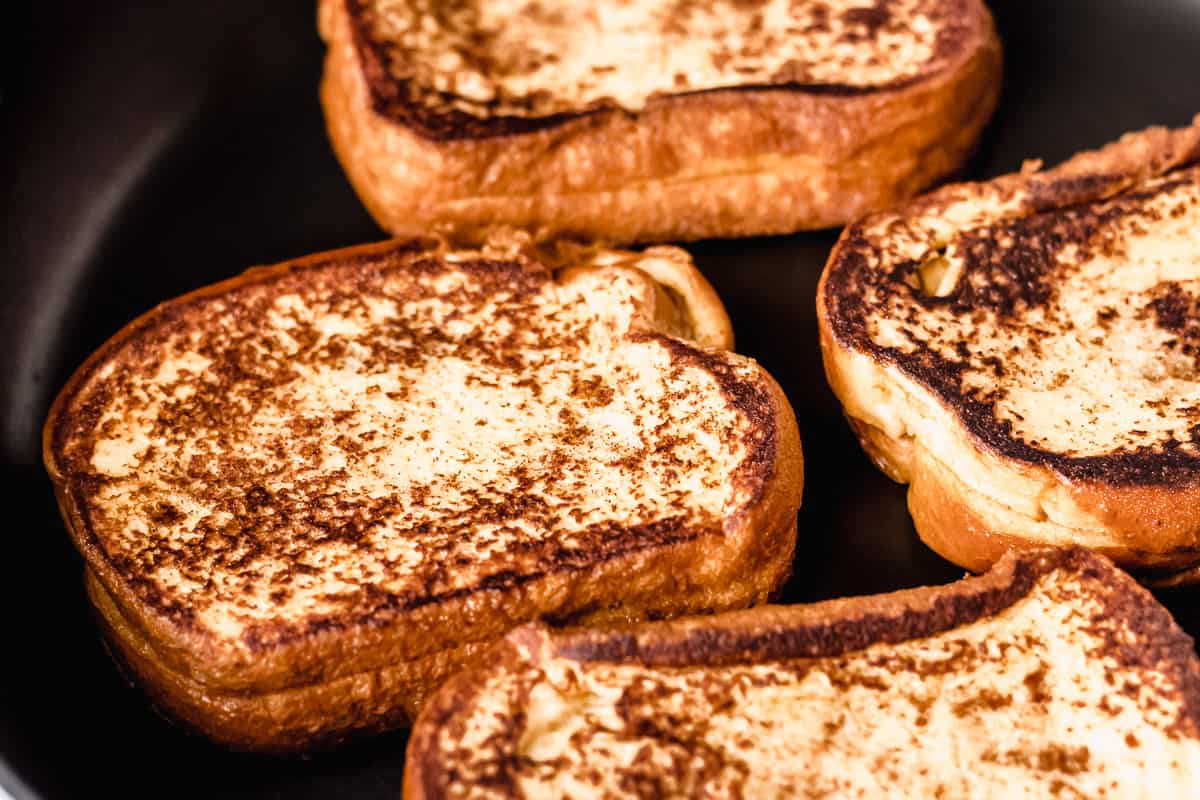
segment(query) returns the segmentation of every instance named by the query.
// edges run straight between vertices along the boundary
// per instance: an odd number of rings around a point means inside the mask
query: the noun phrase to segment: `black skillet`
[[[403,731],[307,759],[272,759],[226,753],[163,722],[120,678],[102,648],[82,593],[81,564],[61,527],[40,461],[39,429],[49,403],[74,366],[127,320],[163,300],[257,264],[383,237],[356,201],[327,145],[316,93],[323,49],[315,33],[315,3],[298,0],[170,0],[156,3],[98,4],[43,2],[10,17],[0,100],[0,200],[5,228],[0,244],[0,425],[7,524],[0,551],[0,785],[16,798],[132,795],[397,797],[403,768]],[[918,542],[905,509],[904,490],[879,474],[862,455],[822,377],[813,307],[816,282],[835,233],[709,243],[691,248],[733,316],[740,350],[761,360],[788,392],[799,418],[808,467],[796,570],[783,599],[795,602],[949,581],[962,574]],[[1026,157],[1052,162],[1150,124],[1185,124],[1200,108],[1200,0],[1025,0],[992,4],[1007,54],[1003,100],[966,177],[985,177],[1016,169]],[[1180,592],[1161,596],[1192,634],[1200,634],[1200,597]]]

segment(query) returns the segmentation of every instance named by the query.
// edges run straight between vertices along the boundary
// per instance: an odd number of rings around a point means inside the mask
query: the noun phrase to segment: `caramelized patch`
[[[1175,281],[1165,281],[1156,288],[1155,295],[1148,305],[1157,325],[1173,335],[1163,343],[1172,353],[1182,355],[1183,359],[1169,362],[1178,372],[1185,372],[1188,377],[1200,379],[1200,299],[1197,294]]]

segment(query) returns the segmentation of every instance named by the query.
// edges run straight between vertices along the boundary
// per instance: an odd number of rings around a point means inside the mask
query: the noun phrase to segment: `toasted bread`
[[[952,185],[898,209],[868,217],[846,229],[831,256],[817,294],[825,372],[866,448],[889,476],[910,484],[909,505],[919,535],[942,556],[973,570],[983,570],[1011,546],[1082,544],[1105,553],[1123,566],[1163,580],[1184,580],[1200,558],[1200,310],[1200,116],[1191,128],[1147,130],[1043,172],[1035,167],[985,183]]]
[[[427,694],[487,644],[520,623],[543,617],[582,622],[643,619],[740,607],[764,601],[791,570],[802,478],[799,440],[790,406],[774,382],[754,361],[732,354],[730,326],[718,299],[683,251],[536,250],[516,234],[475,252],[428,240],[365,246],[267,267],[166,303],[121,330],[77,371],[54,404],[45,428],[45,458],[67,526],[86,561],[89,593],[118,656],[167,711],[221,742],[238,748],[286,751],[337,741],[352,732],[406,724]]]
[[[495,222],[550,235],[563,232],[614,242],[659,241],[778,233],[836,225],[910,196],[960,166],[994,108],[1000,79],[1000,45],[982,0],[804,1],[669,3],[657,0],[564,3],[506,2],[440,4],[429,0],[320,0],[320,31],[328,46],[321,94],[332,145],[362,200],[381,226],[397,235],[452,231],[456,237],[478,239]]]
[[[404,783],[407,800],[447,797],[1026,797],[1200,797],[1200,665],[1190,640],[1148,593],[1101,556],[1075,549],[1008,555],[987,575],[945,586],[792,607],[767,607],[706,618],[647,624],[621,630],[553,633],[536,625],[515,630],[485,664],[453,678],[425,707],[410,738]]]

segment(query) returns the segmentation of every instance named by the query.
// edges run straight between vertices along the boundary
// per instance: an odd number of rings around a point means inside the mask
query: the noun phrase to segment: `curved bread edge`
[[[1099,551],[1151,581],[1193,582],[1200,555],[1200,477],[1186,484],[1136,484],[1065,476],[1048,464],[1025,461],[998,451],[950,399],[942,397],[920,379],[845,336],[830,302],[835,272],[847,275],[852,252],[863,244],[863,232],[881,217],[868,217],[846,229],[832,252],[818,288],[817,307],[825,373],[862,445],[880,469],[898,482],[909,483],[909,505],[919,536],[943,557],[974,571],[983,571],[1011,547],[1084,545]],[[976,200],[985,209],[1002,208],[1004,216],[1019,216],[1109,198],[1143,181],[1200,159],[1200,119],[1192,127],[1174,130],[1155,128],[1131,134],[1098,150],[1081,153],[1053,169],[1007,175],[984,183],[950,185],[886,213],[889,218],[937,217],[948,205]]]
[[[482,641],[322,682],[272,691],[214,691],[165,664],[153,645],[119,607],[91,569],[85,573],[86,588],[97,621],[115,661],[145,692],[166,718],[235,750],[283,754],[336,746],[352,736],[410,725],[419,707],[418,699],[427,696],[464,665],[474,663],[493,642]]]
[[[620,554],[581,570],[566,568],[545,573],[511,587],[473,590],[406,611],[382,625],[348,620],[245,658],[176,623],[142,600],[128,578],[117,571],[100,548],[56,459],[60,424],[76,391],[106,357],[171,307],[279,275],[410,248],[429,248],[437,243],[426,240],[407,243],[385,242],[328,252],[250,271],[163,304],[128,324],[80,366],[55,400],[43,431],[44,458],[67,529],[87,563],[90,585],[111,640],[134,672],[145,677],[151,696],[174,716],[225,744],[242,749],[293,751],[340,740],[350,733],[407,724],[428,693],[477,653],[521,623],[545,617],[584,624],[633,621],[738,608],[766,601],[786,581],[792,566],[803,471],[799,436],[791,406],[771,376],[758,367],[769,408],[760,422],[768,427],[769,461],[758,465],[765,477],[757,502],[726,522],[724,532]],[[652,333],[685,357],[704,363],[705,351],[671,337],[680,333],[699,336],[716,348],[732,346],[732,332],[718,297],[692,263],[672,248],[659,248],[656,269],[670,291],[660,288],[646,317]],[[378,697],[368,711],[330,715],[330,709],[349,701],[348,687],[369,677]],[[588,258],[576,252],[570,266],[557,272],[588,268]],[[540,255],[550,265],[564,254],[547,252]]]
[[[438,230],[468,241],[482,240],[492,225],[511,225],[535,231],[541,237],[570,233],[612,242],[639,242],[772,234],[833,226],[904,199],[962,165],[997,102],[1002,51],[985,5],[972,0],[957,56],[946,70],[906,86],[845,96],[785,89],[733,89],[664,97],[638,116],[613,109],[572,117],[545,129],[481,138],[435,140],[375,112],[344,0],[321,0],[320,29],[328,47],[321,96],[332,146],[364,205],[383,228],[399,236]]]
[[[1100,599],[1114,622],[1125,620],[1137,633],[1140,647],[1131,647],[1114,638],[1105,647],[1122,664],[1134,664],[1163,673],[1182,695],[1181,723],[1191,736],[1200,736],[1200,662],[1196,658],[1193,643],[1152,595],[1102,557],[1079,547],[1006,554],[986,575],[966,578],[952,584],[794,606],[769,606],[704,618],[689,618],[604,631],[586,630],[551,631],[541,626],[527,626],[514,632],[490,654],[487,665],[458,674],[431,699],[416,722],[408,746],[403,795],[410,800],[437,797],[443,765],[437,755],[436,737],[446,724],[485,692],[490,679],[498,674],[559,659],[672,668],[699,668],[764,663],[777,660],[834,658],[880,644],[896,644],[935,636],[998,614],[1029,595],[1041,578],[1057,570],[1068,570],[1100,582],[1105,596]]]

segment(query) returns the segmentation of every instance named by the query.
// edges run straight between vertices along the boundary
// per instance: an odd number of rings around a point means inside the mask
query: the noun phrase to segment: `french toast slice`
[[[611,242],[670,241],[777,233],[837,225],[910,196],[961,165],[997,104],[1002,51],[983,0],[768,0],[761,2],[678,3],[661,0],[589,0],[575,3],[465,2],[448,5],[428,0],[320,0],[320,32],[328,47],[321,93],[330,140],[358,195],[382,227],[398,236],[437,231],[477,240],[496,222],[549,235],[564,233]]]
[[[867,217],[846,229],[830,257],[817,294],[821,341],[827,377],[867,451],[892,479],[910,484],[908,502],[917,531],[930,546],[949,560],[979,572],[1010,547],[1079,544],[1097,549],[1148,580],[1194,582],[1200,558],[1200,234],[1200,121],[1199,116],[1189,128],[1146,130],[1042,172],[1032,163],[1023,172],[982,183],[950,186],[891,211]]]
[[[772,607],[609,630],[559,632],[532,625],[513,632],[484,663],[453,678],[426,704],[409,740],[404,785],[407,800],[447,797],[973,797],[1182,798],[1200,796],[1200,665],[1190,640],[1149,593],[1101,556],[1076,548],[1008,554],[986,575],[943,586],[790,607]]]
[[[117,333],[76,372],[54,404],[45,428],[45,458],[67,526],[86,563],[88,591],[117,657],[171,715],[234,748],[285,751],[335,743],[351,733],[407,724],[428,692],[512,627],[538,618],[589,623],[711,612],[763,602],[791,571],[802,480],[800,443],[792,411],[778,386],[756,362],[733,354],[731,328],[719,300],[683,250],[659,247],[637,252],[567,246],[540,250],[512,232],[477,250],[455,249],[438,240],[392,242],[327,253],[247,273],[161,305]]]

